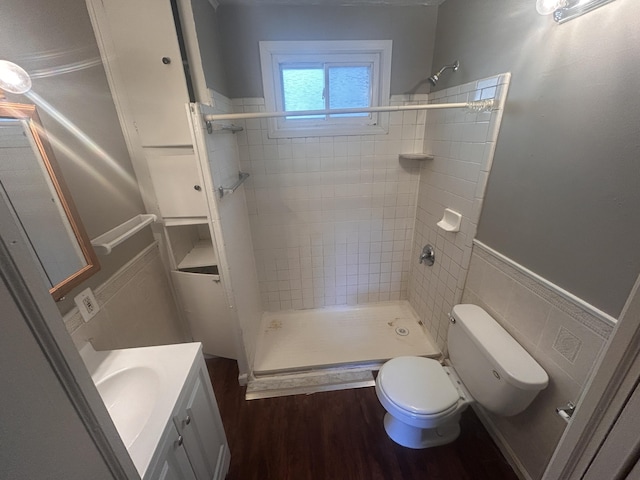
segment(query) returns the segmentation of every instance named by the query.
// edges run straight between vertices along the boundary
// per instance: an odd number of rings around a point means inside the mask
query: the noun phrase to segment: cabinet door
[[[235,321],[234,311],[230,309],[219,276],[202,274],[173,271],[171,274],[194,339],[202,343],[204,353],[227,358],[237,359]]]
[[[177,155],[165,155],[146,152],[147,161],[160,211],[163,218],[184,217],[207,217],[208,209],[206,195],[202,186],[201,176],[196,158],[193,154]]]
[[[154,457],[158,459],[154,467],[149,468],[146,475],[144,476],[145,480],[199,480],[194,473],[185,450],[184,440],[179,434],[174,425],[170,424],[168,432],[161,441]]]
[[[174,424],[184,439],[184,446],[192,468],[198,480],[222,479],[226,474],[228,467],[226,438],[215,398],[205,369],[201,367],[198,372],[184,406],[184,411],[173,417]]]
[[[170,2],[153,0],[109,0],[101,2],[109,25],[103,26],[109,30],[115,56],[112,60],[116,66],[126,88],[126,92],[120,92],[130,107],[143,146],[188,145],[192,143],[185,106],[190,100]]]

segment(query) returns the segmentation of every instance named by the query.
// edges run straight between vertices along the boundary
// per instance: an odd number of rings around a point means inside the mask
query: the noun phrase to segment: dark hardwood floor
[[[244,400],[244,388],[237,384],[238,369],[234,361],[218,358],[206,360],[231,450],[231,466],[227,479],[232,480],[359,480],[401,480],[425,479],[434,480],[500,480],[517,478],[470,407],[463,415],[461,436],[449,445],[421,450],[408,449],[395,444],[385,433],[382,420],[385,413],[377,398],[373,387],[248,401]]]

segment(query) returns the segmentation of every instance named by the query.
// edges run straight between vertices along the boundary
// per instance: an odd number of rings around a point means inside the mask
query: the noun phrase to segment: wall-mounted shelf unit
[[[399,155],[399,159],[402,160],[416,160],[420,161],[429,160],[433,160],[434,156],[429,154],[423,153],[402,153],[400,154]]]

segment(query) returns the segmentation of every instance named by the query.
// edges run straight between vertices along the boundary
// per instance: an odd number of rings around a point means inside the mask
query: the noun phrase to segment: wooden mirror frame
[[[87,235],[69,191],[64,181],[62,173],[55,159],[54,154],[34,105],[13,103],[0,100],[0,118],[20,120],[26,120],[31,134],[60,202],[87,265],[57,284],[52,286],[49,291],[55,301],[59,301],[68,293],[100,269],[98,258]]]

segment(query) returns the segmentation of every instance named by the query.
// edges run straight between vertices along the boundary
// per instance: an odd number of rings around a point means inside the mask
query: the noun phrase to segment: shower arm
[[[496,106],[493,99],[475,101],[459,103],[426,104],[420,105],[387,106],[360,108],[297,111],[265,112],[232,113],[226,114],[205,114],[203,118],[207,121],[252,119],[261,118],[271,118],[297,116],[322,115],[362,113],[394,112],[403,111],[456,108],[465,108],[472,112],[478,113],[490,111]]]
[[[452,69],[453,71],[457,71],[460,65],[459,61],[457,59],[453,64],[444,66],[433,76],[439,77],[442,73],[448,69]]]

